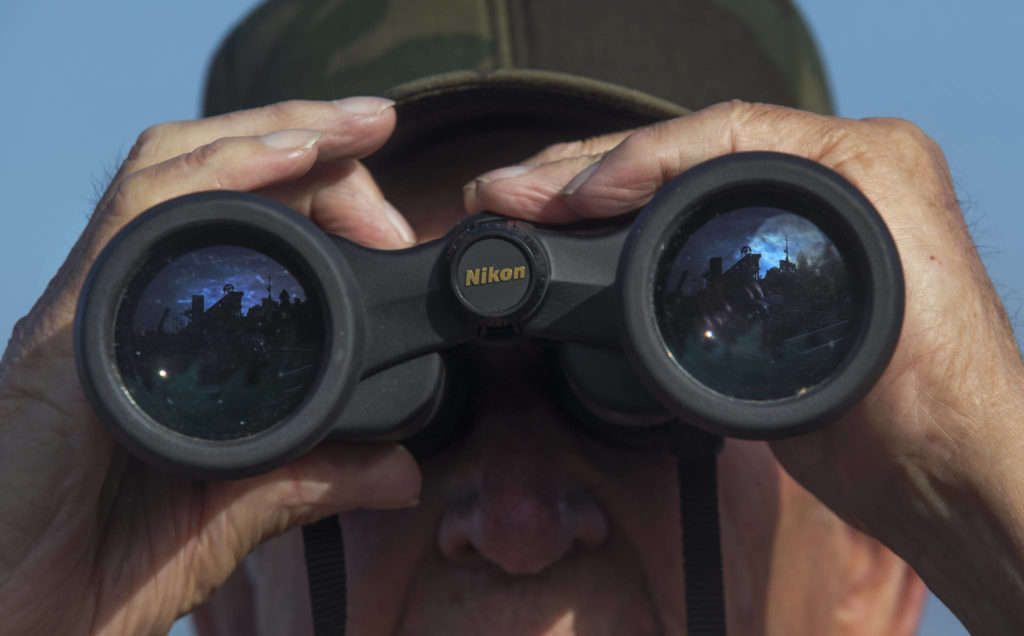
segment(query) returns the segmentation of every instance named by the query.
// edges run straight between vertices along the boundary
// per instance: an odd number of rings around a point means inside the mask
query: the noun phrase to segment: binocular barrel
[[[841,176],[811,161],[776,153],[740,153],[694,167],[665,186],[640,213],[602,226],[545,227],[486,213],[468,218],[440,239],[401,251],[373,250],[323,232],[307,219],[279,203],[248,193],[210,192],[187,195],[153,207],[123,229],[99,256],[83,288],[75,324],[75,357],[86,394],[118,440],[148,462],[197,478],[235,478],[271,470],[307,451],[325,438],[355,441],[402,441],[444,422],[444,402],[453,400],[452,352],[467,345],[542,343],[557,350],[565,383],[587,411],[627,436],[655,421],[698,427],[718,435],[766,439],[798,434],[834,420],[863,397],[888,364],[901,328],[904,298],[900,262],[892,239],[871,203]]]

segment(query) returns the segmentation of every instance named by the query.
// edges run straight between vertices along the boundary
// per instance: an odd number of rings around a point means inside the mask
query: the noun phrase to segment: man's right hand
[[[30,313],[19,322],[0,366],[0,615],[1,634],[127,634],[166,633],[174,620],[207,598],[250,550],[266,539],[302,523],[354,508],[399,508],[415,502],[421,481],[416,463],[401,446],[324,445],[278,471],[240,481],[198,483],[150,468],[119,450],[91,409],[76,374],[72,351],[72,321],[81,285],[96,255],[119,229],[147,208],[178,195],[212,189],[258,191],[290,205],[329,231],[375,248],[402,248],[416,241],[407,223],[385,199],[358,160],[378,149],[390,135],[396,122],[390,101],[375,98],[352,98],[335,102],[289,102],[202,120],[162,124],[145,130],[120,168],[67,260]]]

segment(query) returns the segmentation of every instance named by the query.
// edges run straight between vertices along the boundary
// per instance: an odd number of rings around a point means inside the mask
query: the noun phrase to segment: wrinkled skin
[[[335,103],[293,102],[199,121],[164,124],[145,131],[100,202],[84,234],[36,306],[18,326],[4,357],[0,395],[0,606],[10,633],[159,633],[211,595],[252,548],[292,527],[335,512],[362,510],[344,517],[351,544],[369,547],[354,560],[353,604],[370,633],[394,620],[411,633],[423,633],[425,613],[445,593],[477,627],[497,592],[520,600],[524,612],[500,617],[489,633],[533,631],[546,619],[568,633],[564,609],[579,602],[580,630],[593,607],[613,615],[592,615],[597,625],[620,619],[641,634],[647,624],[677,634],[681,620],[678,550],[662,540],[679,532],[671,505],[673,472],[668,458],[629,459],[567,431],[506,425],[514,415],[547,420],[521,399],[477,428],[459,449],[419,466],[402,448],[325,445],[274,473],[236,482],[198,484],[151,470],[117,450],[88,406],[74,373],[70,329],[75,299],[89,265],[114,232],[145,208],[179,194],[206,189],[252,190],[271,195],[314,219],[322,228],[378,248],[400,248],[416,240],[397,207],[425,237],[443,230],[426,207],[406,210],[410,194],[394,187],[391,206],[358,160],[382,145],[394,126],[394,112],[381,100],[357,98]],[[850,121],[762,105],[729,103],[636,131],[554,146],[517,165],[471,180],[464,192],[465,207],[554,222],[619,214],[639,206],[670,178],[705,159],[740,150],[778,150],[814,159],[842,173],[875,203],[896,238],[907,280],[907,315],[897,354],[879,384],[849,415],[827,429],[772,445],[773,454],[792,477],[841,517],[900,553],[975,633],[1016,633],[1023,623],[1021,565],[1024,542],[1017,436],[1024,373],[1008,322],[970,241],[940,150],[910,123],[892,120]],[[786,537],[805,537],[807,517],[829,516],[759,451],[733,444],[722,462],[727,581],[755,566],[774,571],[769,552],[786,556]],[[749,625],[753,633],[783,633],[794,625],[851,625],[852,616],[885,614],[877,633],[911,633],[921,587],[876,543],[832,529],[828,552],[850,566],[831,599],[833,624],[798,612],[765,629],[759,607],[787,607],[800,602],[771,581],[747,603],[731,601],[731,625]],[[777,505],[759,518],[766,532],[753,533],[730,494],[767,477],[778,481]],[[582,587],[600,567],[629,574],[629,590],[618,607],[601,585]],[[529,550],[508,539],[487,514],[504,510],[508,519],[525,519]],[[295,562],[291,535],[264,549],[249,570],[257,574],[282,555]],[[496,461],[521,462],[522,481],[487,472],[502,434],[510,453]],[[416,564],[412,581],[374,580],[395,573],[377,559]],[[601,484],[621,484],[655,498],[648,506]],[[544,584],[567,592],[558,603],[538,603]],[[654,510],[657,520],[638,529],[632,514]],[[550,502],[571,502],[569,516],[551,517]],[[811,572],[798,577],[811,591],[826,594]],[[412,589],[408,606],[389,594]],[[887,594],[862,595],[867,580]],[[892,611],[867,611],[883,597]],[[514,548],[501,557],[485,545]],[[457,577],[483,570],[482,579]],[[468,505],[452,506],[468,491]]]
[[[563,220],[614,215],[636,207],[672,177],[710,157],[737,151],[774,150],[810,158],[843,174],[875,204],[896,240],[906,278],[906,316],[896,355],[873,391],[839,422],[814,433],[772,444],[772,449],[787,472],[845,520],[879,538],[911,563],[973,633],[1015,633],[1024,622],[1019,605],[1022,541],[1019,425],[1024,385],[1024,371],[1009,321],[978,257],[961,214],[943,154],[937,145],[914,125],[897,119],[844,120],[764,105],[736,102],[720,105],[622,137],[611,136],[553,148],[524,163],[534,169],[487,174],[466,189],[466,207],[471,211],[485,208],[540,219]]]
[[[91,261],[117,230],[152,204],[183,193],[212,189],[260,190],[274,187],[276,196],[328,228],[386,248],[410,244],[379,208],[359,203],[379,201],[376,190],[367,191],[355,158],[373,151],[389,136],[395,117],[385,100],[356,100],[343,110],[330,103],[294,103],[202,121],[165,124],[145,130],[102,198],[82,237],[31,313],[19,323],[4,357],[0,413],[0,594],[5,629],[17,634],[162,633],[177,616],[204,600],[257,543],[292,526],[342,509],[400,507],[416,500],[420,476],[413,459],[401,448],[324,447],[273,473],[237,482],[195,483],[149,469],[119,450],[91,411],[76,377],[72,356],[71,325],[76,298]],[[307,131],[260,139],[259,135],[303,127],[320,132],[315,141]]]

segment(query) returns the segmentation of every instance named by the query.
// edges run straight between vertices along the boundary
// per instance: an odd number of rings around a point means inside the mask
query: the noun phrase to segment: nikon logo
[[[475,286],[526,278],[526,266],[517,266],[515,267],[496,268],[494,267],[483,267],[467,269],[465,273],[464,283],[464,287]]]

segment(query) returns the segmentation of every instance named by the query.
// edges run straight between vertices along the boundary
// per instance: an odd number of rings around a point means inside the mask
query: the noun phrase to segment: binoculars
[[[239,478],[277,468],[326,439],[363,442],[411,440],[447,426],[456,404],[468,399],[457,366],[466,347],[538,345],[548,350],[575,411],[627,441],[655,428],[693,426],[716,435],[763,440],[795,435],[834,420],[865,396],[887,365],[900,333],[904,298],[900,262],[892,239],[871,202],[841,176],[811,161],[774,153],[739,153],[698,165],[667,184],[640,212],[607,222],[547,227],[486,213],[468,217],[440,239],[401,251],[376,251],[324,232],[303,216],[275,201],[242,192],[204,192],[173,199],[148,210],[124,228],[102,252],[86,280],[75,319],[75,351],[79,374],[94,408],[120,443],[151,464],[201,479]]]

